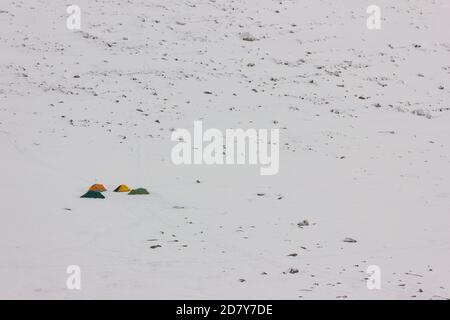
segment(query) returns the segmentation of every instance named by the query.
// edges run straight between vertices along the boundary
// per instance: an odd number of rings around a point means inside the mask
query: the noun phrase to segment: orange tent
[[[107,190],[106,189],[103,184],[96,184],[92,185],[89,189],[89,191],[103,192]]]

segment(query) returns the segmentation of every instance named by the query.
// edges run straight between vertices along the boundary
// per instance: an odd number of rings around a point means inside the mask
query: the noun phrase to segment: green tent
[[[128,194],[131,195],[147,195],[150,193],[144,188],[139,188],[131,190]]]
[[[85,194],[80,197],[82,198],[95,198],[104,199],[105,197],[101,192],[89,190],[89,191],[85,193]]]

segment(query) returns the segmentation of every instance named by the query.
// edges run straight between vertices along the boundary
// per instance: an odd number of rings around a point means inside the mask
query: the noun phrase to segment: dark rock
[[[301,228],[305,226],[309,226],[309,221],[305,219],[305,220],[302,221],[297,224],[297,226]]]
[[[354,239],[349,237],[346,237],[343,241],[344,242],[351,243],[355,243],[358,241]]]

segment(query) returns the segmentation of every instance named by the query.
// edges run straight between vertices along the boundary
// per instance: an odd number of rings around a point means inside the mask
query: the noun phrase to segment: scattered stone
[[[331,111],[330,112],[335,114],[339,114],[342,112],[340,110],[333,108],[329,110]]]
[[[305,219],[305,220],[302,221],[297,224],[297,226],[301,228],[305,226],[309,226],[309,221]]]
[[[287,271],[291,274],[295,274],[299,272],[299,270],[295,268],[291,268]]]
[[[241,39],[244,41],[251,41],[249,42],[257,40],[256,37],[252,36],[249,32],[244,32],[246,33],[241,34]]]
[[[424,277],[422,275],[413,273],[411,272],[406,272],[405,275],[407,275],[419,277]]]
[[[351,243],[355,243],[358,241],[354,239],[349,237],[346,237],[343,241],[344,242]]]
[[[417,110],[413,110],[411,113],[418,116],[422,116],[428,118],[426,119],[430,119],[432,118],[431,114],[427,111],[423,109],[415,109]]]

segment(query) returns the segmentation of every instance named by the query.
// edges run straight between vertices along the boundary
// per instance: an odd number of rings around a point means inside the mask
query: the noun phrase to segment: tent
[[[115,192],[129,192],[130,190],[128,186],[123,184],[119,185],[114,191]]]
[[[89,190],[89,191],[85,193],[85,194],[80,197],[82,198],[93,198],[104,199],[105,197],[101,192]]]
[[[106,191],[106,189],[103,184],[96,184],[92,185],[89,189],[91,191],[102,192]]]
[[[144,188],[139,188],[131,190],[128,194],[131,195],[147,195],[150,193]]]

